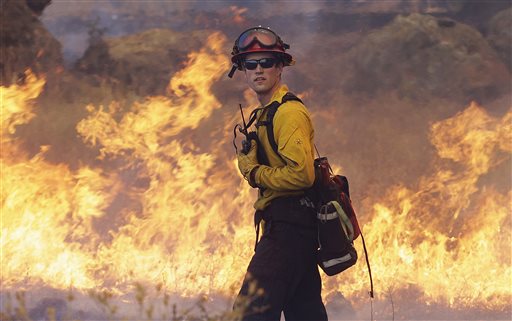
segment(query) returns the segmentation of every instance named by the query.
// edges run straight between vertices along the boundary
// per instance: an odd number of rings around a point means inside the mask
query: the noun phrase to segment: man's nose
[[[263,73],[263,69],[259,63],[258,63],[256,68],[256,72],[259,73]]]

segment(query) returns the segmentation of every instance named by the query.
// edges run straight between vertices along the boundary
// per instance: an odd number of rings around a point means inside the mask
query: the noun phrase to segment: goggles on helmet
[[[239,51],[244,51],[246,50],[256,43],[258,43],[261,47],[269,49],[276,47],[283,47],[284,50],[284,45],[278,36],[274,32],[269,29],[265,29],[260,27],[258,27],[247,30],[240,35],[235,45],[237,46]]]

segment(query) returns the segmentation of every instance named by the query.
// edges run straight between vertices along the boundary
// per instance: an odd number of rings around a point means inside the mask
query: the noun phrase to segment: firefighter
[[[242,320],[279,320],[283,311],[286,320],[327,320],[327,315],[321,296],[321,280],[317,265],[317,251],[318,247],[315,211],[311,202],[305,195],[305,191],[314,184],[314,130],[309,112],[301,101],[288,91],[287,86],[280,81],[283,68],[294,64],[292,57],[286,50],[290,47],[274,32],[268,28],[256,27],[244,31],[235,42],[232,54],[233,67],[230,77],[236,69],[243,71],[247,84],[256,94],[261,105],[254,115],[256,126],[256,139],[251,139],[249,151],[237,153],[238,167],[251,186],[259,188],[258,198],[255,203],[255,222],[258,231],[262,220],[262,237],[257,243],[234,308],[244,310]],[[271,120],[266,117],[272,107],[278,106]]]

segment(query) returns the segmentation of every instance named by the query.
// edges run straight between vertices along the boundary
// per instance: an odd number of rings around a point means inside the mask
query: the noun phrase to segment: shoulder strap
[[[268,108],[266,120],[265,121],[261,121],[256,124],[257,127],[262,126],[266,126],[268,139],[271,146],[276,155],[277,155],[284,161],[284,160],[278,151],[278,146],[275,140],[274,132],[273,127],[273,120],[276,113],[279,107],[284,103],[288,101],[292,101],[294,100],[303,103],[300,99],[291,92],[287,92],[283,97],[281,102],[274,101]]]

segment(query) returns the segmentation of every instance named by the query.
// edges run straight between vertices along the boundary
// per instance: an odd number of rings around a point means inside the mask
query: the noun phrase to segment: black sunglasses
[[[261,59],[254,59],[244,60],[243,63],[244,67],[249,70],[253,70],[257,68],[258,64],[263,68],[266,69],[271,68],[277,63],[277,59],[273,58],[263,58]]]

